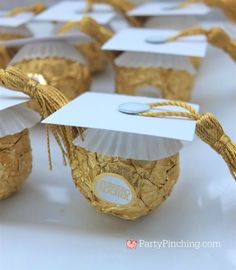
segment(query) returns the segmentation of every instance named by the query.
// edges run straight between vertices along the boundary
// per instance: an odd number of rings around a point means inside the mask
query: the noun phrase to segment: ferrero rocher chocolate
[[[0,46],[0,68],[5,68],[7,66],[11,59],[10,53],[9,53],[8,49],[2,46]]]
[[[194,84],[194,78],[195,70],[193,66],[185,57],[177,56],[159,55],[147,53],[124,53],[115,60],[116,82],[116,92],[121,94],[136,95],[158,97],[170,99],[186,101],[190,100],[193,86]]]
[[[12,194],[19,190],[22,185],[30,173],[32,168],[32,161],[31,148],[28,129],[22,131],[13,135],[8,135],[4,137],[0,138],[0,199],[4,199],[8,197]]]
[[[84,195],[99,211],[115,215],[125,219],[133,220],[147,214],[164,201],[170,194],[179,174],[179,155],[177,154],[170,157],[154,161],[144,161],[108,156],[92,152],[80,147],[76,147],[73,154],[73,159],[71,163],[72,174],[75,184]],[[101,192],[108,194],[109,201],[99,198],[94,188],[96,179],[107,175],[115,177],[128,184],[124,186],[119,183],[112,183],[104,178],[99,188]],[[111,199],[124,201],[121,204],[111,203]],[[128,197],[133,193],[131,198]]]
[[[88,62],[89,67],[91,72],[94,73],[96,73],[104,70],[106,65],[107,59],[104,52],[102,51],[98,42],[94,41],[90,41],[88,42],[82,42],[75,45],[75,46],[84,56]]]
[[[69,100],[73,99],[89,89],[90,83],[90,70],[86,61],[80,53],[72,46],[67,43],[51,41],[52,42],[45,42],[30,44],[23,47],[12,60],[10,64],[12,66],[16,66],[26,73],[32,78],[37,80],[40,75],[43,78],[45,83],[50,85],[60,90]],[[38,111],[37,101],[33,100],[28,103],[29,107]]]

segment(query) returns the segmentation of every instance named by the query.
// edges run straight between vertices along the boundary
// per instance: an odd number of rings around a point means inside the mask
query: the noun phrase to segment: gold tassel
[[[98,41],[100,45],[102,45],[113,36],[113,32],[109,29],[106,27],[99,24],[89,16],[84,16],[83,19],[76,21],[71,21],[64,24],[59,31],[60,34],[63,34],[69,31],[73,28],[77,28],[81,31],[92,37]]]
[[[41,111],[41,115],[45,118],[52,114],[63,106],[68,103],[67,98],[58,90],[48,85],[42,85],[35,81],[31,79],[19,69],[15,67],[8,67],[6,70],[0,69],[0,85],[5,87],[14,91],[19,91],[24,93],[28,95],[34,99],[38,101]],[[66,156],[70,159],[72,152],[72,141],[76,135],[83,130],[71,127],[55,125],[47,125],[47,128],[49,128],[54,136],[62,152],[64,162]],[[52,168],[51,163],[50,146],[48,150],[49,161],[50,169]],[[49,138],[47,134],[47,141],[49,145]]]
[[[203,35],[207,37],[209,43],[214,46],[223,50],[227,53],[232,57],[235,62],[236,60],[236,40],[232,39],[223,29],[218,27],[214,27],[209,30],[202,28],[193,28],[187,29],[181,32],[175,36],[170,37],[166,39],[166,42],[172,42],[184,37],[195,35]]]
[[[183,102],[173,101],[168,101],[164,102],[160,102],[148,104],[153,108],[164,106],[175,106],[183,108],[187,111],[184,112],[180,111],[150,112],[141,113],[138,115],[149,117],[182,117],[194,120],[196,121],[196,133],[199,137],[199,138],[210,146],[219,154],[220,154],[227,164],[232,176],[236,181],[236,144],[232,142],[229,136],[226,135],[222,127],[218,121],[213,114],[209,113],[200,114],[190,105]]]
[[[93,4],[98,3],[103,3],[111,5],[111,6],[125,17],[131,24],[131,25],[136,26],[138,27],[142,25],[143,21],[144,20],[140,19],[130,16],[127,15],[128,11],[129,11],[135,8],[135,5],[127,0],[86,0],[86,10],[87,12],[91,11]]]
[[[38,14],[46,9],[46,6],[42,3],[36,3],[30,6],[18,7],[10,11],[7,15],[9,16],[13,16],[17,15],[21,13],[27,12],[31,12],[35,14]]]
[[[202,2],[212,7],[216,7],[221,8],[227,17],[231,20],[235,22],[236,22],[236,1],[234,0],[188,0],[181,3],[177,6],[180,8],[184,8],[191,4],[196,3]]]
[[[106,27],[99,24],[89,16],[85,16],[78,24],[80,30],[93,38],[98,42],[100,46],[101,46],[113,36],[114,34],[111,30]],[[115,58],[117,54],[114,52],[106,52],[106,54],[110,59],[114,59]],[[67,26],[68,27],[71,25]]]

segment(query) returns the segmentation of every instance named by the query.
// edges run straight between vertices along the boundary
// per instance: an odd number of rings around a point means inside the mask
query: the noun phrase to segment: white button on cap
[[[151,109],[150,105],[141,103],[124,103],[119,106],[119,111],[123,113],[130,114],[136,114],[148,111]]]
[[[161,44],[166,43],[166,42],[165,38],[156,36],[150,36],[146,38],[145,41],[146,42],[152,44]]]

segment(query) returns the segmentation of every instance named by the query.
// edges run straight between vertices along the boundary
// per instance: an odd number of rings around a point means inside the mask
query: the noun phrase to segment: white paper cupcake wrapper
[[[169,139],[151,136],[119,132],[102,130],[96,129],[87,129],[84,133],[84,141],[79,137],[76,138],[73,143],[77,146],[88,149],[89,151],[98,153],[110,156],[116,156],[125,158],[129,159],[144,160],[158,160],[166,157],[171,156],[179,152],[182,147],[182,143],[178,140]]]
[[[24,60],[28,60],[38,58],[57,57],[61,57],[67,59],[68,59],[85,64],[87,63],[85,59],[79,51],[71,45],[66,42],[56,41],[48,41],[44,42],[34,43],[26,45],[20,49],[16,55],[14,56],[9,65],[13,65],[20,62]]]
[[[169,29],[178,30],[183,30],[186,28],[195,27],[199,26],[199,23],[197,19],[193,16],[159,16],[157,17],[153,17],[147,20],[145,23],[144,27],[149,28]]]
[[[183,70],[188,72],[191,74],[195,74],[196,70],[193,66],[191,62],[184,56],[167,55],[151,53],[131,52],[127,52],[123,53],[115,59],[115,63],[117,66],[126,67],[153,67],[172,68],[178,70]]]
[[[37,113],[20,105],[19,105],[0,111],[0,137],[3,137],[8,135],[12,135],[21,131],[27,128],[31,128],[32,127],[41,121],[41,116]]]
[[[21,35],[27,37],[31,36],[32,34],[26,26],[10,27],[0,26],[0,35],[3,34],[4,34]]]

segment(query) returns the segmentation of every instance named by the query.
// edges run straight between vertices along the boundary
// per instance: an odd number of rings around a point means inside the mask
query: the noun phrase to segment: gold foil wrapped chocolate
[[[159,97],[170,99],[186,101],[190,100],[194,82],[195,69],[189,61],[185,57],[177,56],[172,56],[147,53],[123,53],[115,60],[116,82],[116,92],[122,94],[135,95]]]
[[[23,47],[12,60],[10,64],[19,68],[33,78],[41,75],[47,83],[63,92],[68,99],[73,99],[89,89],[90,83],[90,69],[84,57],[72,46],[67,43],[55,41],[45,42],[30,44]],[[39,110],[36,100],[31,100],[28,105],[32,108],[38,111]]]
[[[121,218],[131,220],[136,219],[151,212],[155,208],[161,204],[167,198],[171,192],[173,187],[177,180],[179,173],[179,154],[170,157],[155,161],[142,161],[109,156],[91,152],[78,146],[74,151],[73,159],[71,163],[72,175],[75,184],[84,195],[99,211],[117,216]],[[125,179],[131,186],[135,193],[129,205],[116,205],[98,198],[94,192],[94,181],[100,174],[114,174]]]
[[[14,27],[6,27],[0,26],[0,40],[9,40],[20,39],[24,38],[29,37],[32,35],[30,31],[24,26]],[[16,53],[18,50],[17,48],[11,47],[7,47],[1,46],[0,49],[0,68],[5,68],[9,63],[11,59]]]
[[[104,53],[101,49],[99,44],[95,41],[91,41],[89,42],[81,42],[75,45],[75,46],[84,56],[88,62],[89,67],[92,73],[95,73],[103,71],[105,69],[107,61],[106,57]]]
[[[123,119],[127,124],[131,123],[132,129],[123,129],[112,127],[110,131],[108,126],[98,127],[97,124],[92,124],[90,129],[71,127],[71,116],[68,112],[63,120],[65,125],[60,126],[62,109],[54,114],[53,119],[48,119],[43,123],[53,124],[53,134],[62,150],[63,155],[67,154],[71,165],[74,182],[95,207],[102,212],[109,213],[125,219],[135,219],[150,212],[155,207],[165,200],[170,193],[178,177],[179,171],[179,157],[178,153],[181,146],[180,139],[191,140],[195,131],[198,136],[223,158],[233,178],[236,179],[236,145],[224,131],[217,119],[210,113],[199,114],[195,106],[179,101],[158,100],[155,102],[147,101],[139,103],[136,97],[128,103],[128,112],[126,103],[121,104],[126,105],[126,110],[116,107],[122,102],[119,95],[102,95],[100,99],[112,103],[111,97],[115,99],[113,105],[103,114],[108,122],[112,113],[119,120]],[[12,89],[20,91],[39,99],[42,107],[43,117],[48,116],[69,102],[61,92],[49,86],[37,84],[26,76],[21,70],[11,67],[6,70],[0,70],[0,84]],[[156,127],[162,128],[165,118],[169,119],[173,117],[174,122],[167,124],[167,129],[153,133],[148,133],[134,130],[135,122],[130,119],[134,117],[144,124],[145,118],[149,116],[148,126],[155,121],[160,122]],[[84,107],[80,113],[85,114],[89,112],[94,117],[86,120],[91,124],[96,118],[96,112],[99,108],[99,94],[93,93],[89,93],[73,102],[81,101],[93,106]],[[92,151],[106,144],[110,147],[102,147],[104,152]],[[124,153],[131,148],[133,159]],[[76,130],[80,136],[73,141],[76,146],[72,144]],[[183,135],[181,131],[186,128],[190,131]],[[187,120],[196,121],[196,130],[192,122],[188,123]],[[135,107],[130,108],[131,101],[135,101]],[[129,119],[123,113],[133,114]],[[179,134],[174,136],[170,130],[174,130]],[[119,117],[113,106],[120,112]],[[121,157],[121,151],[127,156]],[[168,138],[168,131],[173,135]],[[147,155],[147,160],[140,157]],[[127,102],[127,96],[122,99]],[[72,125],[77,125],[75,119]],[[105,113],[110,114],[107,119]],[[157,159],[152,159],[154,154]],[[110,150],[113,154],[107,154]],[[141,147],[144,151],[139,151]],[[166,105],[168,109],[164,109]]]
[[[195,67],[199,65],[199,58],[194,57],[188,58],[180,56],[174,56],[146,53],[132,53],[128,52],[122,53],[116,58],[118,52],[113,52],[107,51],[107,53],[114,62],[114,66],[116,75],[116,92],[123,94],[160,97],[179,100],[187,101],[190,99],[196,71]],[[102,46],[113,34],[111,31],[100,25],[90,17],[85,17],[80,23],[80,28],[86,33],[97,40]]]
[[[0,138],[0,200],[8,197],[19,190],[27,178],[31,171],[32,167],[32,159],[31,148],[28,128],[22,131],[12,135],[8,135]]]
[[[29,129],[39,122],[41,118],[40,115],[20,105],[14,105],[27,100],[25,97],[19,96],[19,100],[17,100],[17,92],[14,96],[14,100],[10,94],[3,89],[1,89],[0,104],[0,173],[0,200],[6,198],[15,192],[19,190],[30,173],[32,166],[32,160],[31,147],[29,133]],[[2,96],[9,103],[3,102],[3,108],[2,106]]]

